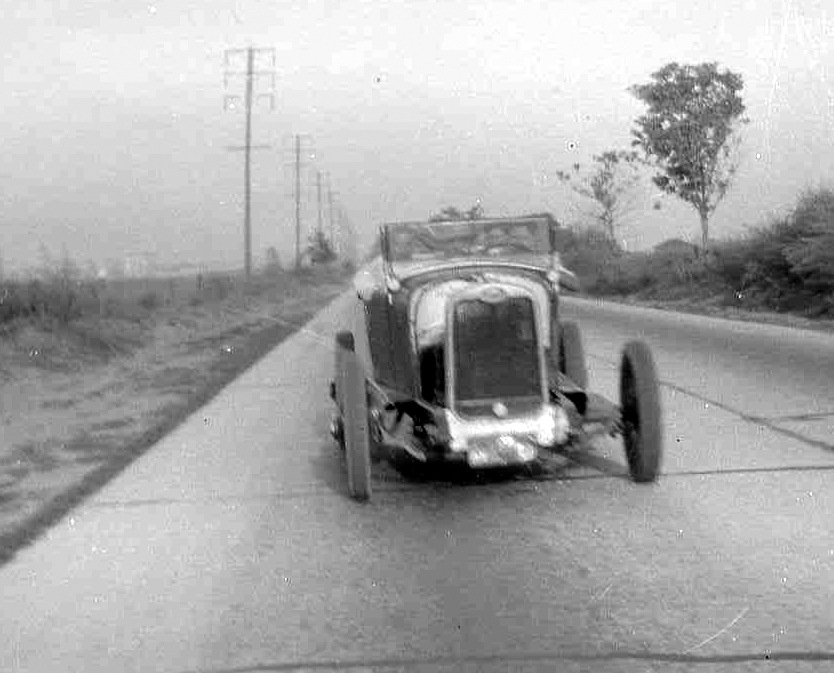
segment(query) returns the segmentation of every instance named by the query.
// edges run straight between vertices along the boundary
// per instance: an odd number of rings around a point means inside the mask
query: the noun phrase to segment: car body
[[[463,462],[475,469],[529,464],[538,460],[543,451],[558,450],[584,437],[591,422],[607,433],[623,430],[624,415],[615,406],[587,392],[587,370],[577,324],[559,320],[559,291],[579,288],[574,274],[562,267],[555,243],[558,224],[550,216],[388,224],[380,228],[381,255],[376,268],[363,270],[356,278],[357,299],[361,302],[369,361],[361,364],[354,334],[343,331],[337,335],[336,375],[330,389],[337,408],[331,431],[348,452],[349,481],[361,483],[351,490],[358,498],[371,487],[362,483],[370,471],[367,454],[380,447],[400,449],[419,462]],[[639,376],[650,381],[641,388],[656,388],[653,364],[644,344],[626,347],[639,352]],[[638,469],[637,480],[648,481],[655,479],[658,460],[651,456],[648,469]],[[649,425],[659,429],[659,404],[641,414],[653,416]],[[351,477],[351,467],[357,463],[360,470]]]

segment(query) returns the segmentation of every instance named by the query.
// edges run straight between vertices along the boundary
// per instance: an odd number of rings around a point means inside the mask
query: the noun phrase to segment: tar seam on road
[[[773,422],[791,422],[795,421],[797,422],[806,421],[823,420],[827,418],[834,417],[834,411],[827,411],[825,412],[777,416],[770,416],[769,420]]]
[[[707,403],[736,416],[742,420],[764,427],[772,431],[800,442],[812,447],[829,451],[834,451],[834,444],[811,438],[789,429],[778,426],[774,421],[805,420],[814,420],[814,418],[792,417],[781,417],[769,418],[761,416],[752,415],[723,403],[677,385],[660,379],[660,385],[703,402]],[[587,356],[615,367],[618,365],[610,359],[591,354]],[[822,419],[833,414],[819,414]],[[811,417],[816,417],[816,415],[807,415]]]
[[[574,482],[612,480],[629,480],[628,472],[622,466],[605,458],[582,456],[575,461],[576,465],[585,466],[604,471],[591,474],[550,476],[528,476],[517,479],[511,478],[493,483],[474,483],[468,484],[407,482],[381,488],[375,487],[374,492],[378,494],[423,493],[429,488],[435,491],[457,491],[462,488],[473,487],[483,492],[494,490],[506,495],[518,495],[526,493],[548,493],[537,488],[539,484],[568,484]],[[250,496],[223,496],[199,498],[168,498],[115,501],[90,501],[85,506],[97,509],[126,509],[131,507],[222,504],[232,507],[245,503],[266,502],[319,497],[348,498],[348,492],[317,485],[308,488]],[[772,467],[730,468],[699,470],[685,470],[662,473],[664,480],[677,477],[726,476],[769,473],[834,471],[834,464]],[[600,463],[610,463],[618,468],[616,473],[605,472],[606,466],[600,467]]]
[[[251,501],[270,501],[323,496],[344,497],[346,493],[318,484],[283,492],[268,493],[261,496],[250,496],[242,497],[230,496],[190,499],[162,499],[123,501],[89,502],[88,506],[99,508],[119,508],[183,504],[225,503],[229,505]],[[834,413],[819,413],[768,418],[751,415],[715,400],[667,381],[660,380],[661,385],[730,413],[747,422],[756,424],[810,446],[828,451],[834,451],[834,445],[807,437],[794,431],[774,425],[774,421],[813,420],[834,415]],[[574,464],[598,470],[599,474],[571,475],[562,470],[556,475],[552,474],[528,478],[528,483],[580,481],[602,479],[624,479],[628,476],[623,466],[604,457],[588,454],[569,457]],[[745,468],[726,468],[718,470],[700,470],[663,472],[664,479],[675,477],[709,476],[787,472],[792,471],[825,471],[834,469],[834,465],[808,465],[800,466]],[[399,482],[391,480],[392,485],[378,490],[379,493],[412,492],[420,483]],[[616,363],[610,359],[589,353],[588,357],[616,367]],[[432,487],[436,488],[443,485],[432,482]],[[509,484],[503,483],[501,488],[505,490]],[[482,488],[489,484],[476,484]],[[461,485],[452,483],[455,488]]]
[[[699,655],[683,653],[643,652],[616,652],[595,654],[547,652],[535,653],[519,653],[401,658],[387,658],[339,661],[314,660],[294,662],[257,664],[249,666],[190,670],[182,673],[271,673],[316,670],[342,671],[360,668],[419,668],[427,665],[440,666],[453,666],[465,664],[520,663],[549,662],[553,663],[570,661],[583,662],[634,661],[701,664],[738,663],[761,661],[834,662],[834,652],[810,651],[765,651],[758,653],[746,653],[715,655]]]

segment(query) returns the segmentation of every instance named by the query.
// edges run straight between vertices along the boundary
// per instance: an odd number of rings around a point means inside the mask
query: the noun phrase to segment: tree
[[[444,208],[438,213],[430,217],[430,222],[452,221],[465,220],[474,220],[482,218],[484,213],[481,204],[476,204],[464,212],[453,206],[448,206]]]
[[[620,248],[616,235],[617,226],[633,209],[635,205],[633,192],[640,178],[637,168],[641,164],[637,151],[609,150],[601,154],[593,156],[594,167],[590,173],[583,173],[580,164],[575,163],[570,172],[558,171],[556,175],[564,183],[568,184],[575,193],[592,201],[594,205],[590,214],[599,225],[605,236],[616,248]]]
[[[739,94],[743,87],[742,76],[727,70],[719,71],[717,63],[712,62],[695,65],[682,65],[672,62],[651,75],[652,82],[630,87],[629,91],[649,107],[647,113],[636,119],[632,145],[641,149],[646,159],[653,162],[659,171],[652,180],[660,189],[692,205],[699,214],[701,226],[701,248],[706,251],[709,238],[709,219],[725,195],[737,170],[736,151],[740,142],[738,132],[741,125],[749,122],[743,115],[746,109]]]
[[[278,252],[274,246],[269,246],[266,252],[266,262],[265,269],[267,274],[272,275],[279,274],[282,270],[282,264]]]
[[[309,243],[307,249],[307,253],[312,264],[322,264],[334,261],[337,257],[332,247],[330,242],[322,230],[318,230],[310,236]]]

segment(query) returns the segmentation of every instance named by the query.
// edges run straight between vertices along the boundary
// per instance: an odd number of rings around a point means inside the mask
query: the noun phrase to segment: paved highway
[[[544,476],[477,484],[408,481],[384,463],[374,467],[375,499],[366,505],[349,501],[340,457],[327,435],[327,385],[332,369],[332,334],[351,311],[346,295],[272,353],[111,483],[0,570],[0,671],[181,671],[720,671],[775,670],[788,672],[834,670],[834,338],[829,335],[571,299],[563,301],[564,314],[579,321],[585,338],[594,390],[615,395],[619,352],[627,339],[642,337],[651,344],[664,386],[667,442],[663,476],[655,486],[637,486],[625,479],[621,445],[606,439],[583,464],[554,467]]]

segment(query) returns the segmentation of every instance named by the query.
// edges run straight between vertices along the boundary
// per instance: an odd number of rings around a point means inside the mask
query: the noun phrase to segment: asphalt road
[[[364,505],[348,500],[342,460],[327,435],[333,333],[349,310],[342,298],[17,558],[0,570],[0,671],[154,671],[545,671],[834,670],[834,336],[566,299],[563,313],[579,321],[585,338],[594,390],[614,396],[619,353],[625,341],[639,336],[651,344],[664,386],[667,442],[663,476],[656,485],[638,486],[626,480],[620,443],[605,440],[581,465],[555,465],[544,475],[483,483],[411,482],[385,463],[374,466],[374,500]]]

